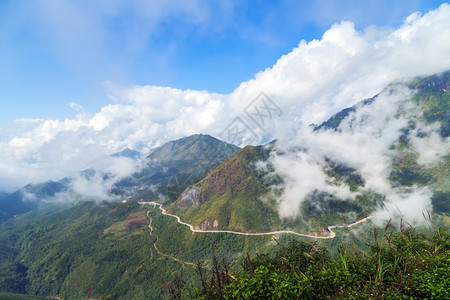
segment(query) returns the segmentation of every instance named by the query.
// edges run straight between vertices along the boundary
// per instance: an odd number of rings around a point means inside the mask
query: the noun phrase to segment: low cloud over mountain
[[[232,140],[224,131],[238,116],[254,145],[275,138],[282,140],[286,137],[296,136],[296,132],[304,132],[310,123],[318,124],[345,107],[351,106],[360,100],[373,96],[394,80],[441,72],[450,68],[450,5],[444,4],[440,7],[423,15],[416,13],[406,18],[402,26],[394,30],[369,27],[359,32],[351,22],[344,21],[336,24],[326,31],[320,40],[303,41],[288,54],[280,58],[273,67],[257,73],[253,79],[242,83],[230,94],[225,95],[210,93],[206,91],[180,90],[168,87],[145,86],[119,87],[109,84],[108,90],[113,103],[105,106],[95,114],[87,113],[75,103],[69,103],[80,112],[72,119],[59,120],[43,119],[23,119],[15,121],[21,130],[13,136],[3,137],[0,143],[0,162],[2,169],[0,176],[0,190],[12,191],[30,182],[34,183],[75,174],[81,170],[91,168],[117,173],[123,178],[134,171],[136,164],[132,159],[109,156],[128,147],[146,153],[167,141],[200,132],[220,137],[226,141],[240,144],[243,140]],[[381,189],[385,183],[370,178],[385,171],[385,147],[391,139],[397,136],[401,120],[397,120],[385,128],[376,120],[372,120],[377,129],[387,133],[387,139],[378,139],[376,133],[353,132],[362,137],[357,144],[342,142],[337,155],[342,155],[362,172],[366,172],[368,163],[374,167],[367,173],[367,184]],[[246,114],[246,107],[263,91],[278,108],[277,114],[261,126]],[[306,140],[318,149],[324,148],[323,141],[346,140],[346,134],[328,133],[324,140],[310,141],[306,133],[294,141]],[[355,153],[360,146],[373,154],[366,162],[361,162]],[[311,170],[318,168],[313,162],[306,158],[298,160],[297,170],[307,167]],[[423,147],[421,158],[424,164],[438,157]],[[387,107],[395,107],[395,95],[386,96]],[[445,142],[430,135],[429,141],[441,145]],[[274,163],[284,165],[282,159]],[[426,194],[425,190],[417,190],[422,194]],[[325,149],[318,153],[327,154]]]

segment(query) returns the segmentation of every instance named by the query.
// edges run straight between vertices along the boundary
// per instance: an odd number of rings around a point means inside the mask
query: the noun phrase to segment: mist
[[[412,91],[398,91],[397,95],[389,96],[370,107],[376,113],[367,120],[363,108],[342,124],[339,132],[323,131],[313,133],[310,123],[319,124],[342,109],[353,105],[380,92],[393,81],[441,72],[450,69],[450,5],[445,4],[423,15],[415,13],[407,17],[399,28],[379,28],[372,26],[359,30],[351,21],[338,22],[325,31],[321,39],[300,42],[291,52],[284,55],[271,67],[259,72],[252,78],[242,83],[230,94],[219,94],[206,91],[184,90],[169,87],[132,85],[122,86],[109,82],[104,85],[111,102],[96,112],[88,112],[77,102],[67,101],[74,112],[74,117],[63,119],[20,119],[16,121],[17,129],[13,134],[0,136],[0,191],[12,192],[29,183],[37,183],[69,177],[76,178],[81,171],[88,169],[110,174],[111,180],[75,181],[73,188],[77,193],[96,198],[110,197],[107,192],[113,181],[128,176],[141,168],[142,164],[110,156],[128,147],[145,154],[171,140],[198,133],[210,134],[240,146],[246,145],[244,140],[231,140],[221,137],[221,133],[238,117],[253,136],[251,144],[255,145],[279,138],[281,147],[288,152],[285,157],[274,157],[273,162],[286,181],[286,192],[280,201],[280,215],[289,216],[291,207],[296,205],[313,190],[321,190],[350,199],[356,195],[343,186],[331,186],[322,171],[325,157],[347,164],[359,172],[366,182],[365,188],[384,193],[388,199],[421,197],[394,190],[386,179],[390,170],[390,158],[396,153],[388,148],[399,136],[399,130],[404,127],[406,119],[392,117],[398,101],[409,96]],[[262,91],[279,107],[280,113],[264,126],[258,126],[244,111]],[[413,138],[412,144],[420,154],[420,163],[431,164],[442,157],[444,147],[447,143],[434,134],[435,128],[426,128],[430,133],[425,139]],[[292,151],[297,147],[308,149],[304,152]],[[431,150],[424,141],[437,146]],[[304,173],[314,174],[314,181]],[[418,188],[419,195],[428,194]]]
[[[425,221],[423,215],[432,211],[431,200],[433,193],[427,186],[397,186],[389,179],[394,166],[402,154],[396,146],[411,120],[417,120],[418,124],[408,135],[412,147],[407,152],[417,154],[417,161],[420,167],[429,167],[443,159],[443,156],[448,155],[450,147],[450,139],[439,136],[439,123],[423,124],[418,118],[422,111],[410,100],[415,91],[408,89],[405,84],[398,83],[376,96],[372,102],[366,104],[360,103],[339,125],[336,129],[323,127],[318,130],[311,126],[306,126],[293,135],[284,136],[279,138],[270,160],[275,170],[284,180],[284,185],[275,187],[283,190],[278,202],[279,213],[281,217],[293,218],[301,214],[300,205],[314,192],[325,192],[341,199],[351,201],[364,192],[372,192],[382,196],[384,204],[374,213],[375,221],[380,224],[391,218],[415,224]],[[326,170],[329,161],[351,168],[364,180],[364,185],[353,192],[345,183],[337,184],[333,178],[328,176]],[[422,134],[418,135],[419,130]]]

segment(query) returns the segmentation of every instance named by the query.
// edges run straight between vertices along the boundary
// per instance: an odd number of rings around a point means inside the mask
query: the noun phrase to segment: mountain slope
[[[376,195],[366,193],[357,197],[356,201],[350,203],[324,193],[316,193],[304,202],[302,207],[303,215],[293,219],[280,218],[277,209],[277,191],[272,187],[282,184],[282,179],[274,173],[270,163],[263,167],[257,165],[263,162],[268,162],[269,155],[273,148],[273,144],[264,146],[247,146],[226,161],[210,171],[205,178],[189,187],[181,194],[176,203],[168,207],[172,212],[181,216],[183,220],[202,230],[220,229],[247,232],[263,232],[290,229],[312,234],[328,235],[326,227],[332,224],[342,222],[341,213],[355,213],[359,216],[364,216],[369,212],[378,199]],[[352,170],[335,165],[335,168],[342,178],[353,178]]]
[[[131,189],[133,193],[137,193],[145,197],[157,197],[157,195],[162,195],[166,196],[166,200],[174,201],[185,188],[196,180],[212,167],[218,164],[238,151],[239,147],[226,143],[208,135],[197,134],[177,140],[168,142],[147,156],[146,160],[147,166],[139,172],[128,178],[115,184],[117,190]]]
[[[317,191],[310,194],[299,208],[302,216],[294,219],[280,220],[277,211],[276,193],[283,191],[276,188],[282,182],[281,178],[257,170],[256,164],[259,160],[271,168],[268,160],[271,147],[258,147],[248,146],[209,172],[205,178],[186,189],[177,200],[176,204],[169,207],[174,213],[178,214],[187,222],[201,229],[225,229],[241,231],[266,231],[290,228],[324,233],[323,229],[328,225],[341,221],[342,212],[348,221],[367,214],[381,206],[383,196],[370,191],[361,190],[365,183],[364,178],[354,169],[326,157],[324,171],[335,184],[348,186],[351,192],[360,191],[355,200],[340,199],[330,194]],[[424,133],[419,136],[411,136],[418,133],[414,129],[422,124],[438,124],[441,137],[446,138],[449,132],[450,100],[450,71],[445,73],[422,78],[417,78],[406,85],[416,91],[413,97],[404,103],[414,103],[418,106],[412,111],[398,111],[397,116],[408,116],[408,127],[403,129],[403,133],[392,147],[397,149],[398,156],[392,158],[392,172],[389,179],[393,187],[397,186],[407,189],[414,185],[430,187],[434,195],[432,199],[434,211],[438,213],[450,213],[448,204],[450,200],[450,153],[439,162],[431,165],[419,165],[417,153],[413,151],[411,139],[416,138],[425,138],[430,134]],[[314,130],[316,134],[328,130],[339,131],[342,121],[352,122],[352,113],[363,107],[369,106],[376,102],[378,95],[361,102],[336,114]],[[388,91],[393,87],[386,87]]]
[[[47,199],[53,197],[57,193],[64,191],[68,188],[69,180],[67,179],[63,179],[57,182],[51,181],[40,184],[29,184],[21,189],[0,199],[0,223],[17,215],[25,213],[35,209],[39,206],[39,199]]]
[[[222,161],[235,153],[240,149],[237,146],[223,142],[209,135],[197,134],[191,136],[168,142],[147,156],[147,159],[163,161],[182,161],[209,160]]]
[[[257,172],[252,164],[258,161],[267,159],[271,149],[260,146],[247,146],[208,173],[204,179],[187,189],[178,199],[173,209],[188,221],[202,229],[229,229],[243,231],[248,229],[259,230],[270,230],[274,225],[274,221],[266,217],[272,214],[277,218],[277,214],[267,205],[262,202],[258,197],[268,192],[268,187],[262,173]],[[276,219],[275,224],[280,222]]]
[[[172,280],[176,280],[176,276],[183,276],[187,283],[197,283],[195,263],[200,262],[208,269],[212,267],[211,259],[213,251],[218,257],[225,258],[234,267],[239,266],[242,261],[242,251],[249,251],[253,253],[258,249],[266,249],[270,237],[255,237],[251,238],[235,235],[218,234],[206,235],[193,235],[189,228],[179,224],[172,218],[162,215],[159,209],[149,205],[142,206],[136,203],[106,203],[99,205],[92,202],[82,202],[72,207],[45,217],[32,211],[0,225],[0,298],[2,292],[18,293],[43,296],[57,296],[64,299],[83,299],[89,295],[89,289],[93,290],[93,297],[104,295],[117,295],[118,299],[164,299],[164,293],[160,288],[162,283]],[[217,249],[213,249],[210,245],[215,245]]]

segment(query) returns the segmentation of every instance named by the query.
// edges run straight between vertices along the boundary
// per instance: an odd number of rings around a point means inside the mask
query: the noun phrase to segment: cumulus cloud
[[[74,119],[57,120],[47,119],[17,121],[25,125],[21,133],[0,142],[0,162],[2,169],[0,176],[0,190],[12,191],[30,182],[34,183],[75,175],[81,170],[89,168],[107,170],[109,166],[116,165],[111,171],[124,176],[132,172],[134,165],[123,165],[110,155],[127,147],[145,153],[167,141],[196,133],[206,133],[218,136],[238,117],[257,138],[253,140],[254,145],[275,138],[293,137],[299,130],[306,131],[310,123],[320,123],[338,111],[376,94],[394,80],[440,72],[450,68],[450,6],[445,4],[439,8],[424,15],[415,14],[407,18],[401,27],[390,30],[371,27],[359,32],[351,22],[335,23],[319,40],[303,41],[289,53],[281,57],[274,66],[256,74],[254,78],[241,84],[230,94],[225,95],[210,93],[206,91],[180,90],[168,87],[148,86],[119,87],[110,84],[108,92],[114,101],[93,115],[81,111]],[[368,186],[381,190],[386,184],[382,179],[386,172],[386,155],[385,144],[396,136],[396,130],[403,125],[401,120],[392,121],[392,128],[376,127],[386,135],[386,140],[377,139],[376,133],[358,132],[358,126],[353,128],[359,144],[354,144],[346,134],[328,133],[314,140],[309,133],[290,141],[298,146],[307,143],[323,154],[328,154],[326,140],[342,140],[333,144],[337,149],[336,159],[347,160],[362,172]],[[274,118],[263,127],[257,126],[245,113],[245,109],[263,90],[282,111],[282,115]],[[318,187],[328,179],[319,173],[324,162],[310,154],[298,154],[296,169],[300,175],[305,168],[317,174],[317,179],[310,185]],[[354,152],[360,147],[367,148],[370,165]],[[292,177],[290,184],[301,193],[302,182]],[[328,191],[351,196],[346,189]],[[201,22],[201,10],[191,13]],[[426,160],[434,155],[423,153],[422,158]],[[286,163],[281,157],[277,163],[281,166]]]
[[[450,32],[448,28],[449,23],[450,5],[444,4],[439,9],[430,12],[421,17],[416,14],[408,18],[401,27],[388,33],[382,30],[378,34],[374,34],[375,28],[371,28],[361,32],[356,30],[351,22],[343,22],[333,25],[323,36],[321,40],[303,41],[290,53],[280,58],[273,67],[257,74],[254,79],[241,84],[232,96],[235,106],[242,107],[246,103],[240,104],[243,99],[251,99],[257,91],[264,90],[272,97],[281,103],[281,108],[289,114],[283,118],[295,118],[304,123],[320,123],[338,111],[353,104],[362,99],[371,97],[379,92],[392,81],[444,71],[450,68],[450,57],[448,53],[450,42],[445,38]]]

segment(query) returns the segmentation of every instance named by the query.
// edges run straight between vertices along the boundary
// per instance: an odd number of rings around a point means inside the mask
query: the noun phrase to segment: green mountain
[[[278,214],[258,198],[268,192],[268,184],[265,183],[264,174],[257,171],[252,164],[258,161],[267,159],[271,148],[260,146],[247,146],[218,166],[210,171],[206,177],[183,192],[172,207],[174,212],[181,215],[186,221],[202,229],[228,229],[241,231],[252,230],[270,230],[279,223]]]
[[[371,221],[359,224],[357,234],[350,233],[350,228],[335,228],[336,238],[318,240],[306,247],[296,244],[300,240],[311,242],[311,238],[282,234],[247,236],[228,233],[195,233],[172,217],[162,214],[158,206],[138,204],[139,199],[150,201],[165,201],[164,207],[200,229],[230,229],[241,232],[268,231],[288,228],[307,233],[327,234],[322,230],[330,225],[342,223],[341,212],[349,223],[376,209],[382,200],[382,196],[367,192],[351,202],[320,192],[313,193],[301,204],[302,218],[292,219],[279,219],[275,199],[283,191],[271,187],[282,183],[282,177],[270,173],[274,170],[268,159],[275,145],[250,146],[240,149],[206,135],[195,135],[164,144],[145,159],[146,166],[138,173],[116,184],[112,192],[123,195],[124,202],[100,203],[78,201],[71,207],[45,212],[25,207],[36,202],[26,202],[19,193],[0,198],[0,208],[10,217],[0,224],[0,298],[13,299],[37,298],[51,296],[66,299],[82,299],[89,296],[89,290],[96,297],[109,295],[118,299],[160,299],[184,284],[200,286],[202,279],[198,277],[196,264],[200,261],[207,275],[215,268],[215,262],[224,260],[229,271],[234,274],[241,270],[256,269],[263,261],[269,269],[271,279],[291,282],[284,274],[295,268],[313,263],[335,264],[340,268],[326,269],[319,265],[314,274],[304,272],[302,284],[328,278],[341,278],[344,285],[349,277],[347,259],[353,256],[339,253],[328,261],[321,261],[316,254],[338,249],[344,241],[366,251],[354,259],[371,269],[363,275],[372,281],[374,276],[390,277],[397,257],[377,250],[366,265],[367,243],[373,239]],[[448,137],[450,82],[448,72],[440,75],[416,79],[408,84],[418,90],[412,100],[420,106],[419,113],[413,116],[402,136],[392,147],[398,150],[398,156],[392,158],[393,171],[390,177],[392,185],[408,188],[413,185],[426,185],[433,189],[433,208],[445,220],[449,221],[449,156],[437,164],[426,166],[418,164],[418,154],[413,151],[411,139],[420,122],[439,125],[441,137]],[[364,178],[355,169],[327,158],[324,170],[338,184],[346,184],[354,191],[365,185]],[[64,190],[66,182],[50,182],[42,185],[30,185],[22,190],[37,198],[49,196]],[[358,108],[377,101],[375,97],[341,113],[315,130],[339,130],[339,124]],[[279,260],[272,262],[268,256],[278,245],[290,244],[296,247],[292,252],[287,247],[276,253]],[[237,283],[254,275],[254,273],[237,277]],[[420,278],[421,272],[414,278],[425,284],[428,277]],[[86,179],[92,176],[92,169],[82,172]],[[361,286],[356,283],[347,287],[349,291]],[[431,256],[435,248],[429,246]],[[261,162],[266,163],[265,168],[261,168]],[[335,284],[339,289],[341,282]]]
[[[210,162],[222,161],[235,153],[240,149],[237,146],[223,142],[209,135],[197,134],[191,136],[168,142],[147,156],[148,159],[170,162],[171,161],[196,161],[198,160],[207,162],[212,161]]]
[[[427,123],[440,122],[440,133],[442,137],[448,137],[450,134],[450,119],[449,100],[450,78],[450,71],[448,71],[443,73],[425,77],[418,77],[406,84],[408,87],[416,91],[416,93],[412,100],[421,107],[422,116],[415,116],[416,120],[412,120],[414,126],[417,121],[424,121]],[[351,107],[346,108],[332,116],[330,119],[315,127],[314,130],[329,129],[338,130],[339,127],[342,121],[348,117],[351,112],[355,112],[359,108],[363,106],[369,105],[378,98],[381,93],[371,98],[366,99]],[[391,90],[392,86],[388,86],[385,90]],[[412,126],[407,129],[412,130]]]
[[[0,199],[0,223],[18,215],[25,213],[38,208],[40,199],[47,199],[53,197],[57,193],[65,191],[68,189],[69,179],[64,179],[57,182],[51,181],[40,184],[29,184],[19,190]]]
[[[417,78],[409,84],[410,88],[418,90],[418,93],[414,96],[413,100],[422,107],[422,115],[417,117],[421,120],[423,120],[428,123],[439,122],[440,124],[440,133],[442,137],[446,137],[450,136],[450,70],[441,74],[437,74],[432,76],[421,78]]]
[[[320,234],[327,234],[326,227],[331,224],[340,222],[343,214],[347,221],[354,221],[380,207],[384,197],[369,191],[363,192],[353,200],[340,199],[330,194],[317,191],[308,196],[300,208],[302,217],[291,220],[282,220],[278,217],[276,200],[277,192],[271,189],[272,185],[282,183],[282,179],[277,176],[268,176],[267,171],[258,171],[256,165],[257,161],[268,163],[267,159],[273,147],[247,146],[220,165],[210,171],[205,178],[187,188],[169,209],[180,216],[187,222],[202,230],[220,229],[257,232],[285,229],[293,229]],[[409,124],[398,141],[392,147],[397,148],[399,155],[393,158],[393,170],[390,176],[392,185],[410,189],[413,185],[430,187],[434,193],[432,200],[434,212],[450,214],[450,153],[445,157],[443,162],[427,167],[419,165],[417,161],[417,154],[413,151],[409,140],[413,131],[420,122],[427,124],[438,122],[441,137],[447,137],[450,131],[450,72],[416,79],[406,84],[417,92],[410,101],[414,102],[419,108],[412,116],[410,111],[400,110],[396,117],[408,114]],[[356,170],[327,158],[324,172],[338,184],[347,185],[352,191],[356,191],[365,184],[363,177]],[[326,130],[339,131],[341,122],[349,118],[351,113],[362,107],[369,106],[376,101],[380,94],[341,111],[319,126],[314,127],[315,132]],[[393,86],[385,88],[389,91]],[[422,138],[428,136],[424,133]]]
[[[197,134],[187,137],[166,143],[146,157],[147,166],[137,173],[130,177],[115,184],[115,190],[119,192],[126,189],[134,194],[138,194],[144,197],[155,197],[158,195],[165,195],[165,200],[174,201],[186,187],[197,180],[207,172],[212,167],[217,165],[238,151],[239,147],[223,142],[209,135]]]
[[[433,210],[439,213],[450,214],[450,150],[440,163],[427,166],[421,166],[418,162],[419,154],[414,151],[411,146],[411,138],[414,130],[420,123],[431,124],[437,124],[439,127],[439,133],[441,137],[446,138],[450,135],[450,71],[444,73],[422,78],[417,78],[410,83],[409,87],[418,91],[411,100],[419,106],[419,112],[411,118],[407,128],[403,128],[403,133],[395,147],[399,152],[398,156],[394,159],[393,165],[394,169],[390,175],[391,182],[395,185],[409,187],[413,185],[424,186],[428,186],[434,191],[433,202]],[[428,133],[422,132],[417,132],[418,137],[423,138],[428,136]]]
[[[355,112],[358,108],[362,106],[369,105],[375,100],[377,96],[368,99],[366,99],[351,107],[347,108],[344,109],[334,115],[329,119],[321,124],[317,126],[314,126],[314,130],[317,131],[323,129],[328,130],[332,129],[333,130],[338,130],[338,128],[342,121],[350,115],[350,113]]]
[[[280,219],[277,210],[277,191],[272,191],[271,186],[281,184],[282,180],[279,176],[271,174],[273,167],[269,164],[266,170],[262,170],[257,167],[256,162],[267,162],[270,153],[273,149],[273,143],[265,146],[247,146],[218,166],[210,171],[205,178],[189,187],[183,192],[175,203],[168,207],[170,211],[178,215],[185,221],[202,230],[230,230],[244,232],[264,232],[291,229],[306,233],[324,235],[328,235],[327,226],[342,221],[342,212],[357,218],[366,215],[375,208],[377,196],[367,193],[360,196],[355,200],[351,202],[339,199],[326,193],[315,193],[303,203],[302,209],[303,215],[293,219]],[[349,168],[329,162],[329,168],[338,176],[355,184],[361,184],[361,178]]]

